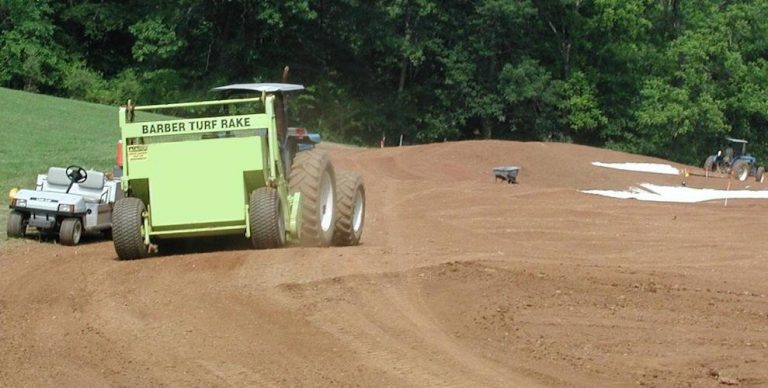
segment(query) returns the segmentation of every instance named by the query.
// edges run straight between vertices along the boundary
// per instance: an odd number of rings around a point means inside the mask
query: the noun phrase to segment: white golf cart
[[[112,211],[115,201],[122,196],[119,180],[107,179],[103,173],[95,171],[87,171],[81,167],[73,165],[66,168],[58,167],[51,167],[46,174],[38,175],[35,190],[21,189],[12,194],[7,227],[7,237],[24,237],[28,226],[35,227],[42,233],[58,233],[60,243],[64,245],[78,245],[84,231],[100,231],[106,235],[110,233],[112,226]]]

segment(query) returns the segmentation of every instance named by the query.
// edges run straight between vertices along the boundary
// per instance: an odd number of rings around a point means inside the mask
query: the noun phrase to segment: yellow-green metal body
[[[264,95],[260,98],[208,101],[162,105],[121,107],[119,117],[122,140],[123,177],[122,186],[127,195],[139,198],[146,204],[144,228],[145,243],[149,244],[151,238],[203,236],[229,234],[242,234],[250,238],[248,203],[250,194],[254,189],[265,186],[275,187],[281,199],[282,212],[289,237],[295,239],[300,228],[300,194],[289,195],[284,167],[281,159],[273,95]],[[139,112],[212,106],[216,105],[235,111],[259,112],[255,113],[184,119],[173,118],[159,121],[139,121]]]

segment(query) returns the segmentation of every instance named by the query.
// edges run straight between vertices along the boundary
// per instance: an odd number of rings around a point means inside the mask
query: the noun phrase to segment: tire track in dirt
[[[624,188],[648,180],[661,184],[680,184],[680,178],[600,169],[590,162],[653,162],[657,159],[566,144],[499,142],[449,143],[391,149],[333,149],[335,168],[361,171],[369,197],[362,246],[330,249],[298,248],[256,251],[237,246],[211,246],[133,262],[117,262],[111,242],[98,241],[72,248],[29,240],[0,246],[0,366],[0,384],[11,386],[436,386],[507,386],[511,385],[580,386],[715,386],[723,378],[747,386],[765,386],[768,341],[766,304],[768,260],[759,232],[768,228],[763,201],[736,201],[690,205],[653,204],[589,196],[576,190],[588,188]],[[508,164],[522,165],[519,185],[494,183],[490,168]],[[687,185],[721,187],[725,181],[691,177]]]
[[[532,381],[475,356],[473,351],[462,346],[443,331],[418,296],[418,289],[402,284],[383,286],[369,302],[357,292],[351,305],[347,302],[342,307],[316,313],[311,318],[315,324],[332,333],[346,343],[354,343],[358,353],[371,360],[371,365],[390,365],[392,371],[412,385],[466,386],[471,385],[494,386],[507,386],[511,384],[534,386]],[[411,207],[401,205],[414,199],[416,203],[441,187],[429,187],[422,179],[415,192],[413,182],[397,180],[388,185],[383,191],[385,205],[382,211],[391,215],[391,219],[414,216]],[[386,236],[384,245],[396,251],[394,256],[399,260],[393,266],[404,269],[413,268],[412,257],[406,253],[413,240],[409,233],[388,226],[386,221],[379,227],[393,231]],[[356,261],[358,268],[349,272],[372,272],[371,263]],[[393,318],[379,317],[377,312],[382,309],[387,311],[387,315],[397,315]],[[388,281],[371,274],[372,281],[380,284]],[[339,282],[323,283],[324,287],[342,287]],[[372,312],[367,307],[370,302],[378,306]],[[425,222],[435,222],[433,218],[426,218]],[[382,319],[390,321],[385,325],[381,325]]]

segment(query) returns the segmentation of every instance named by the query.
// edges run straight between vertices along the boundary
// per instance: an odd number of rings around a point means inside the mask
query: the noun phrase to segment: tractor
[[[223,86],[211,90],[236,95],[207,101],[141,106],[129,102],[119,109],[121,180],[124,196],[115,203],[113,218],[113,240],[118,259],[127,260],[142,258],[160,250],[164,240],[203,236],[242,235],[257,249],[280,248],[290,241],[306,246],[355,245],[359,243],[364,222],[365,192],[362,176],[354,172],[336,172],[327,152],[312,146],[319,139],[302,128],[287,127],[285,107],[288,93],[305,89],[300,85],[281,83],[254,83]],[[169,116],[147,115],[148,112],[170,112]],[[188,110],[190,118],[180,118]]]
[[[746,152],[746,140],[727,137],[728,145],[725,150],[718,150],[717,154],[708,156],[705,161],[704,166],[705,171],[723,173],[735,176],[739,181],[744,181],[750,176],[754,176],[756,181],[763,182],[765,178],[765,168],[757,165],[756,157]]]

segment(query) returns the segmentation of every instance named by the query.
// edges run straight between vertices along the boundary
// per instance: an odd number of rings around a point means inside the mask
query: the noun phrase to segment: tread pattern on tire
[[[255,249],[269,249],[282,247],[285,242],[285,229],[281,228],[282,216],[280,199],[277,190],[271,187],[261,187],[252,192],[249,199],[249,217],[251,233],[251,241]]]
[[[59,240],[62,245],[71,246],[77,245],[79,243],[82,232],[82,223],[80,219],[76,218],[67,218],[62,220],[59,232]],[[80,235],[75,236],[76,232]],[[79,231],[77,230],[79,227]]]
[[[113,228],[112,230],[114,246],[120,260],[130,260],[142,258],[148,256],[148,252],[141,231],[143,224],[142,214],[145,209],[145,205],[140,199],[132,197],[126,197],[119,200],[115,203],[113,214]]]
[[[332,193],[335,201],[336,196],[335,181],[335,173],[328,154],[321,150],[313,149],[306,151],[298,152],[295,156],[289,179],[289,189],[290,193],[300,192],[302,196],[301,214],[302,220],[300,235],[301,244],[305,246],[329,246],[332,240],[335,221],[335,209],[330,209],[332,218],[328,230],[323,230],[321,224],[322,220],[321,187],[322,177],[326,171],[329,175]]]
[[[26,227],[27,227],[25,215],[18,211],[14,210],[10,212],[7,221],[7,237],[12,238],[24,237],[26,233]]]
[[[755,180],[758,182],[764,182],[765,178],[765,168],[761,166],[761,167],[758,168],[755,176]]]
[[[344,171],[339,173],[336,181],[337,197],[337,211],[338,217],[336,221],[333,239],[333,245],[338,246],[350,246],[359,244],[363,229],[364,224],[365,206],[365,191],[362,176],[356,172]],[[358,191],[362,197],[363,206],[359,228],[354,230],[355,201]]]

